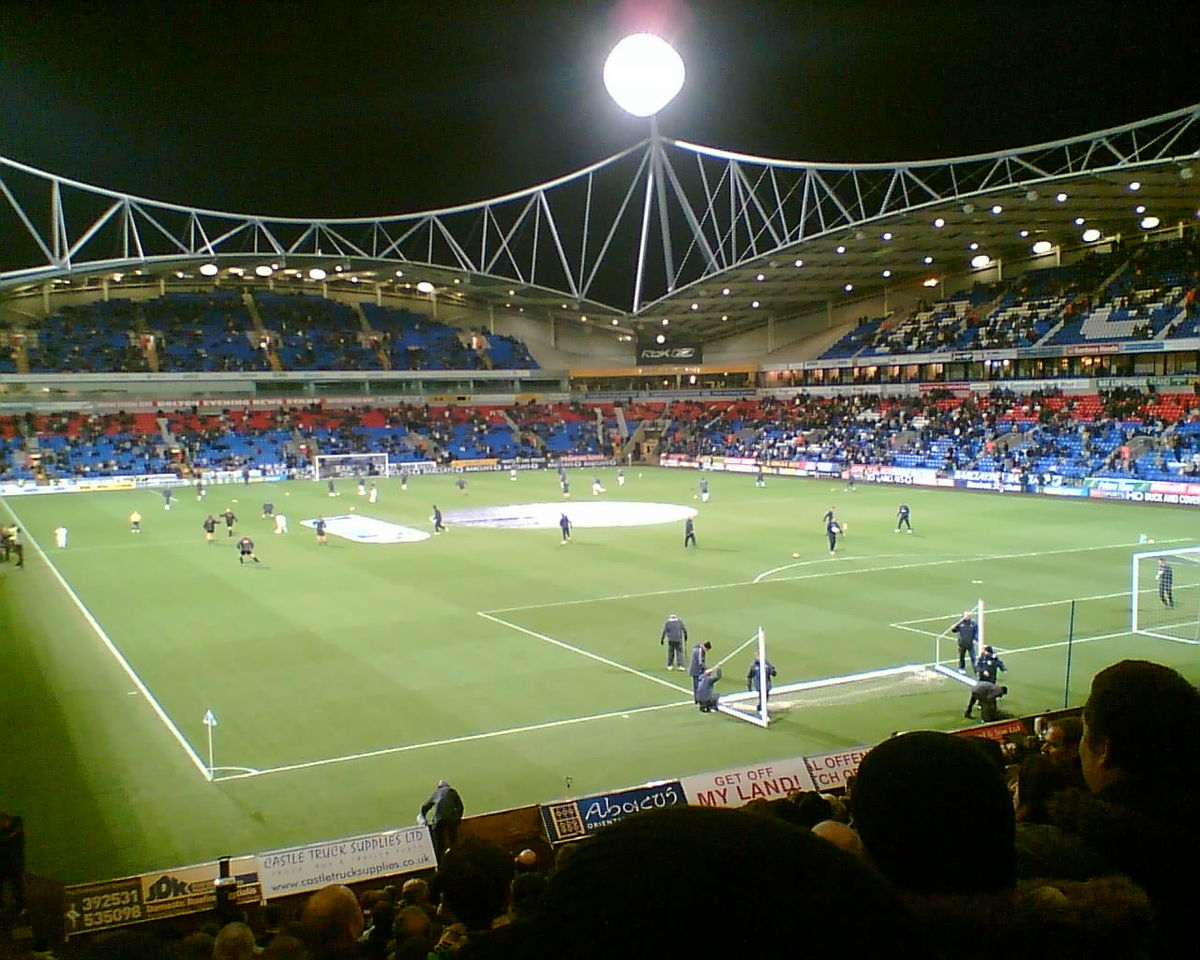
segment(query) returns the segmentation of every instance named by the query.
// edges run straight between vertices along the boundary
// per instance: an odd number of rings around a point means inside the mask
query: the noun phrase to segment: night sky
[[[683,94],[659,116],[664,134],[748,153],[794,159],[859,162],[926,158],[989,151],[1089,132],[1200,102],[1200,2],[917,2],[673,0],[303,3],[100,3],[0,0],[0,154],[65,176],[161,200],[247,213],[304,216],[384,215],[478,200],[556,177],[638,141],[648,128],[613,105],[601,83],[602,60],[621,35],[643,28],[661,34],[679,49],[689,73]]]

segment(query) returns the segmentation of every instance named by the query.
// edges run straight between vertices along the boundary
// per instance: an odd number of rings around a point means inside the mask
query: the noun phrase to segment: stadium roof
[[[201,266],[253,283],[258,267],[306,283],[378,285],[417,296],[416,284],[433,284],[435,295],[494,310],[520,310],[537,317],[615,325],[621,332],[664,321],[692,336],[710,340],[892,288],[969,274],[972,262],[1050,265],[1090,245],[1194,225],[1200,212],[1200,105],[1130,124],[1067,139],[983,155],[891,164],[827,164],[754,157],[657,136],[567,176],[486,201],[398,216],[317,220],[203,210],[95,188],[0,157],[0,234],[7,242],[0,288],[11,291],[132,273],[195,279]]]

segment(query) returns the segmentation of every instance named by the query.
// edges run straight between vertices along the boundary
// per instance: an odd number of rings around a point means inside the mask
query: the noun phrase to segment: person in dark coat
[[[440,859],[442,854],[456,842],[464,808],[460,795],[446,780],[442,778],[434,791],[420,809],[418,820],[422,825],[428,825],[432,833],[436,855]]]

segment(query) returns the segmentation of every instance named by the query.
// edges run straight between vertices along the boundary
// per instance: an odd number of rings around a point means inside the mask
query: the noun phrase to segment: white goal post
[[[963,674],[957,670],[958,638],[953,632],[953,628],[962,618],[958,618],[933,638],[932,660],[929,665],[934,672],[943,674],[961,682],[975,683],[974,672]],[[977,658],[987,644],[986,635],[986,607],[983,599],[979,598],[971,608],[964,609],[963,614],[971,613],[977,626],[974,654]]]
[[[314,454],[313,459],[313,479],[317,481],[344,478],[384,477],[388,476],[388,457],[386,453],[358,453],[356,454]]]
[[[1131,555],[1130,592],[1130,629],[1132,633],[1186,644],[1200,644],[1200,546],[1139,552]]]
[[[720,712],[763,728],[768,727],[773,718],[797,709],[867,701],[912,690],[943,681],[924,664],[910,664],[871,671],[828,677],[805,681],[776,683],[762,666],[771,664],[765,631],[761,627],[715,666],[721,666],[741,653],[748,666],[757,655],[759,666],[757,690],[748,675],[747,684],[751,689],[720,695],[717,708]],[[736,683],[741,681],[740,670],[729,677]]]

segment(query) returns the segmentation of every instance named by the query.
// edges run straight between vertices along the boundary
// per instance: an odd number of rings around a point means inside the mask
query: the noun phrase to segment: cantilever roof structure
[[[1035,243],[1047,263],[1095,242],[1181,228],[1200,217],[1200,104],[1119,127],[990,154],[887,164],[825,164],[750,156],[657,136],[566,176],[499,197],[442,209],[358,219],[301,219],[190,208],[84,184],[0,157],[0,291],[85,281],[90,277],[137,271],[195,278],[200,267],[253,279],[255,270],[290,273],[297,282],[412,286],[421,281],[472,304],[579,322],[586,316],[628,329],[640,322],[668,322],[697,338],[712,339],[924,278],[967,274],[975,257],[1003,264],[1030,261]]]

